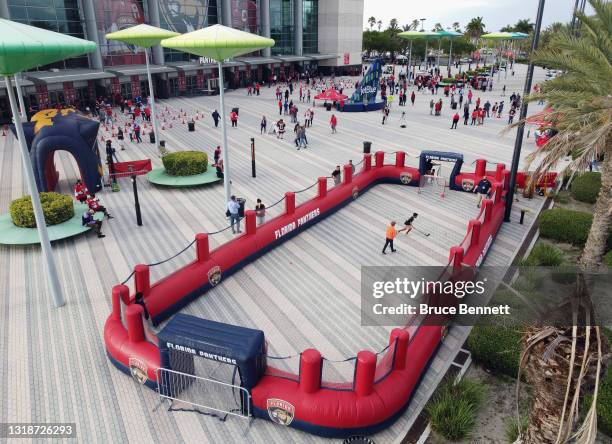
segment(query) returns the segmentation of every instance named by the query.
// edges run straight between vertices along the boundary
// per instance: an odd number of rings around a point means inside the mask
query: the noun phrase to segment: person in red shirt
[[[478,117],[479,113],[478,109],[474,109],[471,115],[471,121],[470,125],[475,125]]]
[[[337,128],[337,119],[335,115],[336,114],[332,114],[330,121],[330,122],[332,133],[337,133],[336,126]]]
[[[238,114],[234,111],[233,110],[230,114],[230,118],[232,126],[233,127],[237,127],[238,119]]]
[[[480,109],[478,112],[479,120],[480,120],[479,124],[482,125],[484,122],[485,117],[486,113],[484,109]]]
[[[80,203],[84,203],[87,199],[88,191],[87,187],[82,182],[79,178],[75,184],[74,191],[75,197]]]
[[[92,209],[95,212],[102,212],[108,219],[112,219],[113,217],[108,211],[105,207],[100,204],[99,199],[92,194],[87,199],[87,204],[91,210]]]
[[[278,103],[279,111],[279,115],[282,115],[283,107],[283,105],[282,100],[279,100]]]
[[[144,110],[145,120],[148,122],[150,122],[151,116],[151,110],[149,106],[146,106]]]
[[[476,101],[476,108],[479,108],[480,106],[480,104],[481,100],[479,96]]]
[[[455,113],[453,117],[452,122],[451,129],[457,129],[457,126],[459,119],[460,121],[460,117],[459,113]]]

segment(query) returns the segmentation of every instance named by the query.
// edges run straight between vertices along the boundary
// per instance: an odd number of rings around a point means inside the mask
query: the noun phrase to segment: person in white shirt
[[[232,231],[235,235],[236,232],[241,233],[240,226],[240,220],[239,213],[240,205],[237,201],[235,195],[232,195],[230,200],[227,204],[227,214],[230,219],[231,227],[232,227]]]

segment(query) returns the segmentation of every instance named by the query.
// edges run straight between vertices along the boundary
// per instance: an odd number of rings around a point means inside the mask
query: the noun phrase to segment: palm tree
[[[531,23],[529,19],[521,19],[515,24],[513,28],[513,32],[520,32],[528,34],[532,32],[533,32],[534,27],[534,23]]]
[[[380,20],[379,19],[377,23],[378,31],[380,31],[382,27],[382,21]]]
[[[460,22],[454,22],[452,25],[452,27],[453,31],[457,32],[461,32]]]
[[[368,23],[370,27],[370,30],[374,29],[373,28],[376,24],[376,18],[374,16],[370,16],[372,17],[368,18]]]
[[[513,32],[515,31],[514,27],[510,25],[507,25],[501,28],[500,27],[500,32]]]
[[[535,52],[532,57],[534,63],[561,70],[564,74],[553,80],[543,83],[540,94],[534,94],[526,99],[530,101],[544,99],[554,111],[548,118],[553,122],[559,133],[537,152],[528,157],[528,162],[538,161],[537,172],[547,171],[553,168],[572,151],[578,157],[568,166],[572,172],[587,169],[592,160],[603,157],[602,168],[602,187],[595,206],[593,222],[581,259],[581,264],[588,267],[601,265],[612,217],[612,99],[609,94],[612,89],[612,47],[609,42],[612,25],[612,3],[596,0],[589,0],[596,12],[594,17],[584,17],[583,31],[578,39],[564,29],[552,38],[547,48]],[[535,154],[545,154],[541,158]]]
[[[414,19],[411,23],[411,30],[417,31],[420,24],[420,21],[418,19]]]
[[[441,24],[442,23],[436,23],[433,28],[432,31],[435,32],[443,31],[444,29]]]
[[[527,157],[528,164],[536,164],[535,177],[553,168],[571,152],[577,156],[569,166],[570,171],[583,171],[595,157],[601,159],[601,176],[602,186],[595,205],[592,226],[579,262],[583,268],[600,266],[612,219],[612,99],[609,94],[612,89],[612,48],[610,44],[612,25],[612,3],[605,0],[588,0],[596,15],[589,17],[579,14],[582,25],[580,37],[573,36],[564,28],[552,37],[548,46],[537,51],[530,58],[537,64],[559,69],[565,74],[542,84],[540,93],[530,95],[526,100],[531,101],[543,99],[548,102],[552,112],[546,116],[559,132],[536,152]],[[549,443],[566,443],[574,433],[575,442],[591,443],[595,441],[597,417],[597,393],[609,346],[599,327],[582,326],[575,321],[571,327],[534,327],[527,330],[524,336],[525,347],[521,356],[521,370],[532,387],[533,403],[527,430],[521,434],[522,444]],[[579,275],[574,293],[563,308],[572,314],[574,321],[591,315],[592,307],[588,303],[574,304],[576,296],[585,296],[584,278]],[[588,391],[592,391],[592,402],[585,416],[578,415],[581,403]],[[580,417],[584,418],[582,425],[577,423]]]
[[[475,17],[477,18],[472,18],[466,27],[466,32],[471,38],[473,43],[480,38],[481,35],[484,34],[485,26],[483,22],[483,17]]]
[[[390,21],[389,28],[391,30],[398,30],[399,28],[398,19],[394,18],[393,17]]]

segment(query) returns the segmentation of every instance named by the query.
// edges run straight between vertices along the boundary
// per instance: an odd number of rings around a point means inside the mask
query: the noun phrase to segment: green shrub
[[[509,443],[514,443],[517,439],[519,435],[519,423],[515,417],[514,417],[505,423],[505,432],[506,438]],[[528,416],[524,415],[526,416],[521,416],[520,421],[521,430],[525,430],[528,425]]]
[[[208,165],[208,158],[206,153],[198,151],[181,151],[167,154],[162,159],[163,164],[167,174],[175,176],[187,176],[201,174],[207,171]]]
[[[554,208],[542,212],[540,216],[540,234],[544,237],[564,242],[571,243],[578,246],[583,246],[586,242],[592,222],[593,215],[589,213],[559,208]],[[612,249],[612,226],[607,241],[607,249]]]
[[[554,196],[554,201],[560,204],[565,204],[569,203],[569,193],[566,191],[558,191]]]
[[[454,385],[452,380],[448,380],[440,386],[431,402],[427,405],[426,410],[431,421],[432,427],[436,432],[448,440],[453,441],[465,439],[469,437],[476,421],[476,417],[479,409],[483,403],[486,391],[485,386],[474,381],[465,379]]]
[[[546,242],[538,242],[531,252],[528,259],[529,263],[534,266],[559,266],[565,262],[565,255],[562,250],[550,243]]]
[[[496,374],[503,374],[515,378],[518,373],[518,366],[521,350],[521,332],[515,327],[505,326],[475,325],[467,341],[467,347],[470,351],[474,360]]]
[[[70,219],[74,216],[74,209],[72,197],[52,192],[41,192],[39,194],[45,219],[46,225],[56,225]],[[13,223],[18,227],[32,228],[36,227],[34,212],[31,200],[31,196],[28,195],[14,200],[11,202],[9,210]]]
[[[606,265],[612,267],[612,250],[610,251],[604,255],[603,262]]]
[[[540,232],[542,236],[548,238],[581,246],[585,244],[592,222],[593,217],[590,213],[557,208],[543,211],[540,217]]]
[[[601,186],[601,173],[597,172],[586,172],[576,176],[571,185],[571,193],[574,198],[579,201],[593,204],[596,202]]]

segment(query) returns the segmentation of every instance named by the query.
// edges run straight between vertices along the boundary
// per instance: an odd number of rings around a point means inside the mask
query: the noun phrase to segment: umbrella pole
[[[222,142],[223,164],[224,187],[225,197],[225,203],[229,202],[231,194],[230,176],[229,159],[228,151],[227,132],[225,119],[226,117],[225,113],[224,90],[224,82],[222,61],[218,61],[219,79],[220,100],[221,116]]]
[[[439,45],[437,57],[437,65],[438,71],[440,68],[440,61],[441,43],[441,39],[439,39]]]
[[[26,117],[26,111],[23,97],[23,93],[20,85],[18,80],[18,76],[16,75],[14,76],[16,91],[17,89],[17,95],[19,103],[20,110],[20,114],[22,118]]]
[[[428,56],[427,58],[428,50],[428,41],[426,41],[425,54],[424,59],[425,57],[425,70],[427,70]]]
[[[411,64],[412,48],[412,39],[410,42],[410,50],[408,68],[407,72],[408,80],[408,85],[410,85],[411,72],[412,70]]]
[[[43,257],[45,261],[48,281],[50,290],[56,307],[64,306],[65,302],[62,293],[54,260],[43,211],[38,190],[36,184],[29,153],[26,143],[21,120],[20,120],[15,97],[12,87],[10,76],[5,76],[5,80],[11,111],[14,118],[14,122],[22,158],[24,165],[24,170],[29,189],[42,251]]]
[[[498,82],[500,81],[501,75],[501,68],[503,60],[503,41],[500,48],[499,61],[498,78]]]
[[[451,38],[450,43],[449,56],[448,61],[448,65],[449,71],[451,67],[452,51],[452,44],[453,42]]]
[[[153,128],[155,140],[155,144],[158,151],[161,155],[160,142],[160,134],[156,117],[155,101],[154,94],[153,85],[149,62],[148,49],[144,48],[146,64],[147,74],[149,89],[149,97],[151,112],[151,117],[153,124]]]

